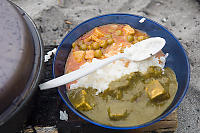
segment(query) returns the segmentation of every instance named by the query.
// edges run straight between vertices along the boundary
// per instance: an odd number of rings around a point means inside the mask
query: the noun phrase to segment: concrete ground
[[[200,133],[200,67],[200,10],[200,0],[67,0],[63,7],[58,6],[57,0],[11,0],[25,10],[33,19],[41,33],[42,37],[44,41],[45,45],[55,45],[59,44],[66,33],[76,26],[78,24],[92,17],[99,15],[111,13],[127,13],[145,16],[153,20],[154,20],[168,28],[180,41],[187,52],[190,60],[191,68],[191,77],[190,86],[188,91],[184,99],[178,109],[178,124],[177,133]],[[64,21],[65,20],[69,21],[67,25]],[[73,24],[69,24],[70,21]]]

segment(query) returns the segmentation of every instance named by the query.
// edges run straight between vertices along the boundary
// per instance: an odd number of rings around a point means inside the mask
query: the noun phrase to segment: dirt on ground
[[[92,17],[99,15],[111,13],[127,13],[144,16],[158,22],[169,29],[179,40],[188,54],[191,66],[191,77],[190,86],[188,91],[186,95],[178,109],[178,125],[177,132],[184,133],[195,133],[200,132],[200,65],[200,1],[196,0],[67,0],[62,6],[62,3],[60,7],[57,0],[10,0],[19,5],[23,9],[29,14],[36,24],[42,36],[45,45],[58,45],[61,41],[65,34],[67,33],[78,24]]]

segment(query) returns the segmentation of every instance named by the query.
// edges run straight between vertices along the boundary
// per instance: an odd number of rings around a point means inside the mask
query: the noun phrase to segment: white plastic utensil
[[[146,59],[159,52],[165,45],[165,39],[164,39],[160,37],[154,37],[147,39],[137,43],[133,45],[129,48],[124,49],[124,53],[120,53],[116,55],[105,59],[99,60],[97,61],[99,62],[91,63],[86,67],[81,68],[77,70],[64,75],[57,78],[51,80],[39,85],[41,91],[42,90],[43,90],[60,86],[68,83],[78,79],[87,75],[108,64],[116,60],[123,59],[128,59],[134,61],[141,61]]]

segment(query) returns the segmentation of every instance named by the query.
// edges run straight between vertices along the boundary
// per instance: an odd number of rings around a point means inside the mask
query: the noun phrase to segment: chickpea
[[[101,47],[105,49],[108,45],[106,40],[103,40],[100,44]]]
[[[118,36],[122,35],[122,31],[120,30],[118,30],[114,33]]]
[[[133,35],[128,35],[127,38],[128,41],[131,42],[135,39],[134,38]]]
[[[108,39],[107,41],[108,45],[110,45],[114,43],[114,40],[112,39]]]
[[[94,57],[99,58],[103,55],[101,51],[102,50],[95,50],[94,53]]]
[[[87,45],[83,43],[83,44],[80,45],[80,49],[85,51],[86,49],[87,51]]]
[[[92,44],[92,48],[96,50],[100,48],[100,47],[99,43],[95,42],[93,43]]]

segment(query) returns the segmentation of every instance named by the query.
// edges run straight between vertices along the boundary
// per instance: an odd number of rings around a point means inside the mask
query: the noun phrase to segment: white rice
[[[60,109],[60,120],[63,120],[68,121],[68,113],[67,115],[66,111],[61,111]]]
[[[125,63],[129,60],[119,60],[112,63],[90,74],[84,77],[77,80],[77,83],[71,85],[70,88],[71,89],[75,89],[79,87],[83,87],[86,88],[91,87],[95,89],[97,89],[97,94],[101,93],[102,92],[108,88],[110,82],[118,79],[127,74],[129,74],[133,72],[137,72],[138,71],[144,73],[146,72],[149,66],[158,66],[162,68],[164,68],[166,57],[162,57],[162,60],[160,60],[159,59],[154,56],[152,56],[152,57],[142,61],[137,62],[131,61],[128,66],[127,68],[125,65]],[[88,64],[89,66],[89,63],[86,63],[80,67],[87,67]],[[96,62],[100,60],[94,58],[92,61],[92,62]],[[159,61],[163,62],[161,63],[159,63]]]

